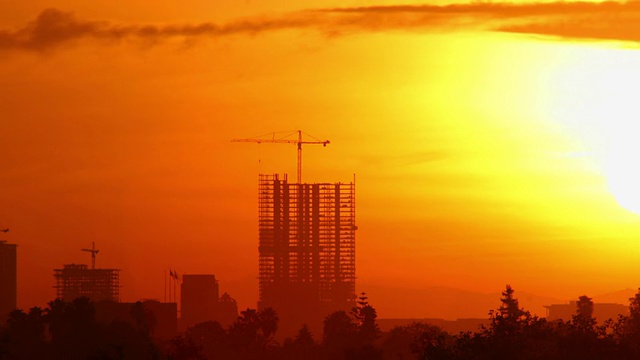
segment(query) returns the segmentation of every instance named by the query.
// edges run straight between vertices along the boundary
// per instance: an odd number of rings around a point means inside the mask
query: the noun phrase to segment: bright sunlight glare
[[[622,207],[640,215],[640,109],[637,96],[640,91],[640,68],[636,65],[640,58],[634,51],[615,49],[577,49],[574,59],[565,63],[558,70],[556,77],[557,85],[553,93],[554,99],[551,112],[556,120],[563,124],[570,133],[581,141],[585,148],[592,156],[594,163],[603,173],[606,178],[608,189]],[[580,56],[581,51],[591,53]]]

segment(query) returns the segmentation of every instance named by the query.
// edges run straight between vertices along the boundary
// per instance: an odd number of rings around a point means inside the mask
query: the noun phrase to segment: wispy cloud
[[[516,22],[504,24],[495,30],[507,32],[555,36],[564,38],[581,39],[593,39],[636,42],[640,42],[640,1],[632,1],[625,3],[612,2],[596,3],[577,3],[571,7],[572,3],[556,3],[558,10],[563,10],[556,13],[541,14],[525,21]]]
[[[317,9],[286,14],[279,16],[245,19],[222,24],[209,23],[156,25],[152,24],[118,24],[106,21],[83,20],[70,13],[55,9],[46,9],[34,20],[21,28],[12,30],[0,30],[0,50],[46,51],[84,39],[115,41],[140,39],[155,42],[173,38],[191,39],[207,37],[220,37],[234,35],[251,35],[287,29],[313,29],[328,35],[345,35],[356,32],[407,31],[427,31],[482,30],[556,36],[565,38],[614,40],[640,42],[640,1],[595,3],[589,2],[563,2],[546,3],[464,3],[440,6],[434,5],[410,5]]]
[[[248,20],[241,20],[221,25],[212,23],[155,25],[147,24],[120,25],[105,21],[90,21],[77,18],[74,14],[51,8],[45,10],[34,20],[21,29],[13,30],[0,30],[0,50],[14,50],[43,51],[50,50],[65,44],[84,39],[105,40],[117,40],[136,39],[154,41],[159,41],[172,38],[180,38],[189,39],[203,37],[218,37],[239,34],[258,34],[263,32],[294,28],[302,28],[312,24],[301,14],[268,19],[264,18]]]
[[[601,39],[640,42],[640,1],[620,2],[609,1],[600,3],[588,2],[561,2],[529,3],[474,3],[454,4],[442,6],[430,5],[382,6],[326,9],[322,12],[343,15],[338,24],[345,29],[349,28],[373,31],[398,30],[416,31],[443,30],[458,30],[479,29],[483,30],[553,36],[580,39]]]

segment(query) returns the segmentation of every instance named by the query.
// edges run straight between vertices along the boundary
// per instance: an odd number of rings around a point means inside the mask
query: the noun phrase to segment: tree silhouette
[[[328,315],[324,320],[323,333],[323,345],[329,356],[338,359],[344,358],[346,350],[354,346],[356,339],[356,324],[354,324],[353,319],[344,311],[337,311]]]
[[[313,338],[313,336],[308,327],[305,323],[302,328],[298,331],[298,333],[294,339],[293,344],[300,347],[311,347],[315,346],[315,342]]]
[[[241,349],[249,350],[259,346],[258,341],[259,320],[257,310],[248,308],[240,313],[240,315],[234,323],[229,328],[229,336],[233,347],[238,350],[243,350]]]
[[[629,313],[629,318],[634,320],[638,322],[638,327],[640,330],[640,288],[639,288],[637,293],[633,297],[629,299],[630,304],[629,305],[630,315]]]
[[[580,296],[576,304],[576,314],[572,316],[572,323],[574,326],[576,331],[583,334],[585,336],[597,336],[596,332],[596,321],[593,315],[593,311],[594,305],[592,299],[585,295]]]
[[[45,341],[45,335],[44,312],[38,307],[34,307],[27,314],[20,310],[15,310],[10,313],[7,320],[6,331],[4,335],[5,339],[5,350],[0,352],[0,359],[46,359],[50,350],[48,345]]]
[[[277,345],[273,337],[277,330],[278,325],[278,317],[275,311],[271,308],[267,308],[261,311],[248,308],[240,313],[240,315],[237,319],[229,328],[228,333],[230,344],[238,356],[246,358],[255,358],[259,354],[266,353],[273,350]]]
[[[273,308],[269,307],[258,312],[258,320],[260,329],[265,339],[270,339],[277,332],[278,328],[278,323],[279,319],[277,314]]]
[[[588,320],[593,318],[593,314],[594,306],[592,299],[585,295],[579,297],[577,304],[577,317],[584,320]]]
[[[95,308],[91,300],[85,297],[75,298],[72,302],[67,303],[61,300],[57,300],[50,302],[46,312],[49,324],[50,335],[52,340],[53,351],[55,359],[63,359],[67,360],[76,359],[85,359],[90,356],[93,350],[98,348],[99,332],[98,324],[95,317]]]
[[[319,359],[320,355],[312,334],[307,325],[305,323],[293,339],[289,338],[284,341],[281,354],[282,359],[289,359],[293,360],[302,359]]]
[[[357,302],[357,306],[353,308],[351,313],[354,319],[354,322],[362,345],[367,344],[372,344],[380,335],[380,330],[376,322],[377,316],[377,312],[369,303],[366,293],[362,292]]]
[[[185,337],[202,349],[202,354],[209,359],[224,359],[233,357],[225,329],[217,321],[207,321],[196,325],[187,329]]]
[[[520,331],[523,320],[524,322],[528,314],[521,309],[520,310],[518,299],[514,297],[514,290],[508,283],[504,292],[502,292],[501,305],[497,312],[492,312],[491,323],[493,330],[507,336],[516,334]]]
[[[169,358],[172,360],[208,360],[202,353],[202,349],[191,340],[182,336],[177,336],[171,340],[171,348],[169,351]]]
[[[613,348],[616,347],[613,335],[608,334],[608,330],[611,330],[611,322],[608,321],[599,327],[596,320],[593,316],[594,305],[592,299],[585,295],[579,297],[576,307],[576,315],[572,316],[572,319],[569,325],[569,330],[566,334],[565,341],[563,348],[565,355],[572,354],[571,356],[579,356],[584,359],[592,359],[609,358],[613,352]]]
[[[96,321],[93,303],[89,299],[79,298],[70,303],[59,300],[52,301],[46,309],[32,308],[28,314],[18,309],[11,313],[7,323],[0,332],[0,359],[6,360],[21,359],[36,359],[40,360],[59,359],[116,359],[127,360],[160,358],[161,354],[159,350],[152,342],[148,334],[135,328],[131,323],[119,321],[108,323],[100,323]]]
[[[131,316],[134,320],[137,329],[148,335],[152,334],[157,326],[157,319],[155,315],[149,310],[145,308],[144,304],[140,300],[133,305],[131,309]]]
[[[514,296],[515,291],[508,283],[505,290],[502,294],[500,307],[495,311],[490,311],[489,327],[482,327],[480,332],[473,334],[468,333],[460,336],[456,339],[455,358],[506,359],[527,359],[532,355],[536,358],[542,358],[540,354],[548,354],[548,349],[553,347],[549,344],[553,341],[551,326],[543,319],[533,316],[519,307],[519,302]]]
[[[640,358],[640,287],[634,297],[629,299],[629,316],[620,316],[617,322],[614,326],[614,335],[619,344],[621,351],[628,354],[632,358]]]
[[[70,303],[59,300],[51,301],[46,309],[33,308],[27,313],[17,310],[9,314],[7,321],[0,329],[0,360],[36,359],[41,360],[76,359],[99,360],[115,359],[122,360],[152,359],[156,360],[252,359],[369,360],[384,359],[459,360],[608,359],[640,359],[640,290],[630,299],[630,312],[628,316],[621,316],[615,324],[610,319],[599,326],[593,316],[593,300],[586,296],[581,296],[576,304],[576,313],[570,321],[545,321],[520,308],[514,289],[507,285],[500,298],[500,306],[490,313],[489,324],[476,331],[452,336],[433,325],[417,324],[395,328],[386,333],[380,332],[376,324],[377,313],[363,293],[358,299],[357,306],[349,313],[342,311],[331,313],[324,320],[323,337],[321,345],[316,344],[307,326],[303,326],[293,339],[287,339],[281,347],[273,338],[278,328],[278,315],[271,309],[246,309],[226,331],[218,322],[205,322],[190,328],[183,334],[163,344],[163,351],[151,340],[147,315],[140,306],[133,305],[131,320],[103,323],[96,321],[94,304],[90,300],[79,298]]]
[[[92,353],[92,358],[99,359],[116,359],[125,360],[148,359],[159,359],[161,355],[160,350],[153,343],[148,333],[134,326],[132,323],[118,320],[105,324],[100,324],[100,328],[98,346]]]
[[[439,327],[434,325],[417,322],[404,326],[396,326],[382,335],[381,345],[382,355],[383,359],[409,359],[416,358],[433,359],[448,358],[446,357],[438,357],[436,353],[440,350],[447,352],[451,351],[450,347],[453,343],[453,337],[446,333]]]

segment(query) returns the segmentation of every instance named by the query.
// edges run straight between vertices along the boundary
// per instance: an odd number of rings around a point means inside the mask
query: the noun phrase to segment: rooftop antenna
[[[95,248],[95,242],[92,242],[92,248],[90,249],[81,249],[81,251],[89,252],[91,253],[92,261],[92,269],[95,269],[96,255],[96,254],[100,251]]]

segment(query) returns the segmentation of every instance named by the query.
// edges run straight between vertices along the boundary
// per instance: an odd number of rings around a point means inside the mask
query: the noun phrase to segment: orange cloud
[[[13,30],[0,30],[0,50],[46,51],[83,39],[106,40],[139,40],[155,42],[170,38],[187,39],[236,35],[251,35],[280,30],[312,28],[329,36],[346,35],[355,32],[376,32],[396,30],[413,31],[448,31],[478,29],[482,30],[556,36],[565,38],[614,40],[640,42],[640,1],[627,2],[563,2],[516,4],[512,3],[471,3],[440,6],[434,5],[406,5],[321,9],[309,10],[272,17],[265,17],[239,20],[220,25],[212,23],[155,25],[151,24],[115,24],[108,21],[94,21],[79,19],[74,14],[56,9],[46,9],[34,20],[21,29]]]
[[[600,3],[588,2],[562,2],[545,3],[471,3],[440,6],[434,5],[417,5],[383,6],[327,9],[322,11],[327,13],[343,15],[338,24],[345,28],[358,28],[371,31],[400,30],[428,30],[432,29],[449,30],[479,29],[495,31],[557,36],[566,38],[619,40],[636,42],[640,40],[640,1],[622,2],[609,1]]]
[[[171,38],[186,38],[225,36],[237,34],[252,34],[289,28],[301,28],[310,22],[292,15],[276,19],[265,19],[241,20],[222,25],[218,25],[211,23],[190,24],[150,25],[120,25],[111,23],[107,21],[90,21],[79,19],[72,13],[51,8],[45,10],[33,21],[23,28],[13,31],[0,31],[0,50],[47,51],[62,45],[83,39],[112,40],[137,39],[155,41]]]

